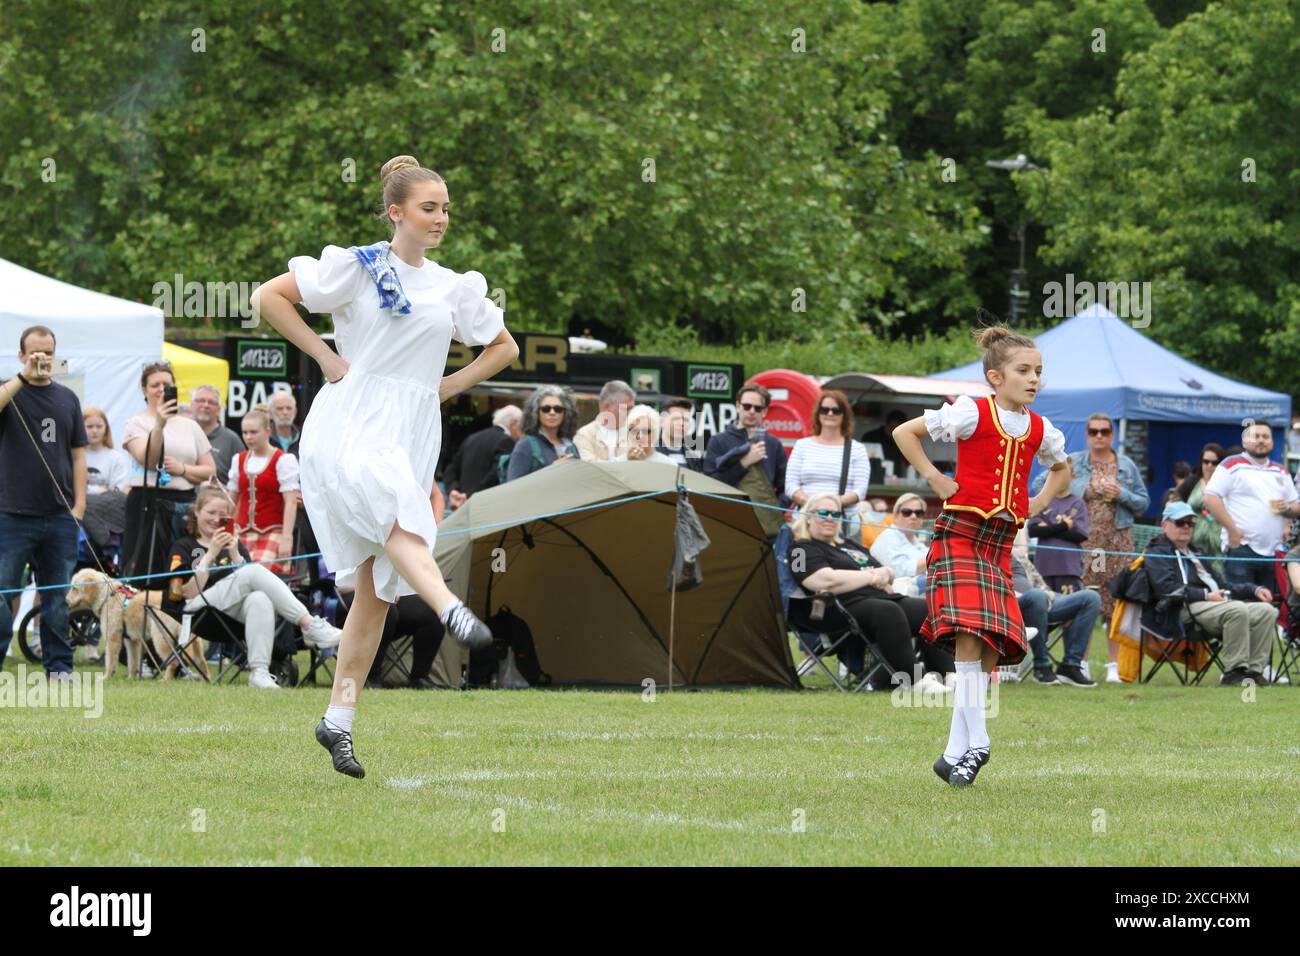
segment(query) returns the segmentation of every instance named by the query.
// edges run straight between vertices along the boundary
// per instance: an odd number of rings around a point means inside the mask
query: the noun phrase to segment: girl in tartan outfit
[[[268,411],[259,405],[247,413],[242,420],[241,431],[247,448],[232,460],[228,476],[228,487],[236,496],[236,528],[240,541],[249,552],[253,562],[266,562],[269,570],[277,574],[292,573],[292,562],[275,562],[275,558],[287,558],[293,554],[293,530],[296,519],[299,470],[295,456],[271,445],[271,420]]]
[[[1043,359],[1033,340],[999,326],[977,330],[985,375],[995,394],[978,401],[966,396],[898,426],[892,434],[899,448],[944,503],[927,557],[927,618],[920,631],[924,639],[953,647],[956,662],[957,680],[948,744],[934,765],[935,773],[955,787],[968,786],[989,758],[989,738],[985,718],[985,696],[993,667],[1019,663],[1027,653],[1024,627],[1012,582],[1010,551],[1018,528],[1045,508],[1069,483],[1063,435],[1048,420],[1027,409],[1040,389]],[[955,479],[940,473],[921,448],[923,435],[935,441],[957,441],[958,452]],[[1039,494],[1029,499],[1027,488],[1033,454],[1051,471]]]

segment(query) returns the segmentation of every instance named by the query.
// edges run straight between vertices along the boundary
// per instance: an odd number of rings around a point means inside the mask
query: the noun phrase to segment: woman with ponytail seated
[[[171,552],[171,569],[188,568],[194,572],[180,580],[185,613],[195,613],[208,606],[244,624],[250,687],[274,690],[279,686],[269,672],[277,616],[300,627],[305,642],[318,647],[337,646],[342,632],[321,618],[312,616],[285,583],[263,565],[250,563],[249,551],[239,543],[232,531],[231,510],[227,493],[223,489],[207,486],[198,492],[192,513],[186,519],[186,534],[174,542]]]

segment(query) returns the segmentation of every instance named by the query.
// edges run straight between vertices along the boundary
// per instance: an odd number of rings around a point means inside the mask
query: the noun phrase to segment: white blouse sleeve
[[[925,410],[924,420],[931,439],[937,442],[949,442],[968,439],[974,432],[977,426],[979,415],[974,400],[969,396],[962,395],[958,397],[952,404],[946,403],[937,410]]]
[[[295,454],[284,453],[277,460],[277,478],[281,492],[294,491],[300,487],[299,478],[299,467]]]
[[[231,464],[228,470],[226,487],[229,490],[237,492],[239,487],[239,455],[237,454],[232,456]]]
[[[1043,437],[1037,455],[1039,463],[1048,467],[1066,461],[1065,440],[1063,433],[1043,417]]]
[[[860,442],[854,441],[850,463],[849,484],[847,491],[852,491],[858,495],[860,503],[866,501],[870,479],[870,460],[866,449]]]
[[[354,300],[369,277],[359,259],[346,249],[331,245],[323,249],[319,260],[308,256],[295,257],[289,260],[288,268],[294,275],[305,306],[312,313],[331,314]]]
[[[784,491],[787,497],[791,497],[801,486],[802,467],[809,438],[800,438],[795,443],[786,466],[785,477],[785,487]]]
[[[503,311],[487,297],[487,285],[485,277],[477,271],[470,271],[461,276],[454,300],[455,306],[454,326],[456,339],[466,345],[481,346],[491,344],[505,327]]]

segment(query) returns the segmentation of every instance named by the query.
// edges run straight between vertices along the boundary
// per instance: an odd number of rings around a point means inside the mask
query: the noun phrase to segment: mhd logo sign
[[[240,376],[260,376],[283,377],[287,369],[287,344],[282,342],[259,342],[251,340],[239,342],[236,374]]]
[[[69,893],[56,893],[51,898],[50,925],[54,927],[131,927],[134,936],[148,936],[151,930],[151,893],[82,893],[77,885],[73,885]]]

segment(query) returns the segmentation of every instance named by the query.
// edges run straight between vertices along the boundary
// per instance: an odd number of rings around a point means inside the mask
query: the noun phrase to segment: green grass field
[[[973,789],[957,792],[936,779],[929,766],[947,738],[947,709],[896,706],[889,693],[849,695],[823,690],[662,693],[651,703],[634,691],[365,692],[355,732],[367,778],[359,782],[335,773],[311,732],[328,699],[325,688],[267,692],[184,683],[126,682],[120,675],[106,685],[103,716],[88,720],[77,710],[0,708],[0,865],[729,864],[1070,864],[1109,865],[1295,864],[1300,858],[1299,688],[1261,688],[1247,701],[1239,688],[1180,688],[1164,674],[1152,686],[1102,685],[1092,690],[1025,684],[1003,686],[991,729],[994,756]]]

